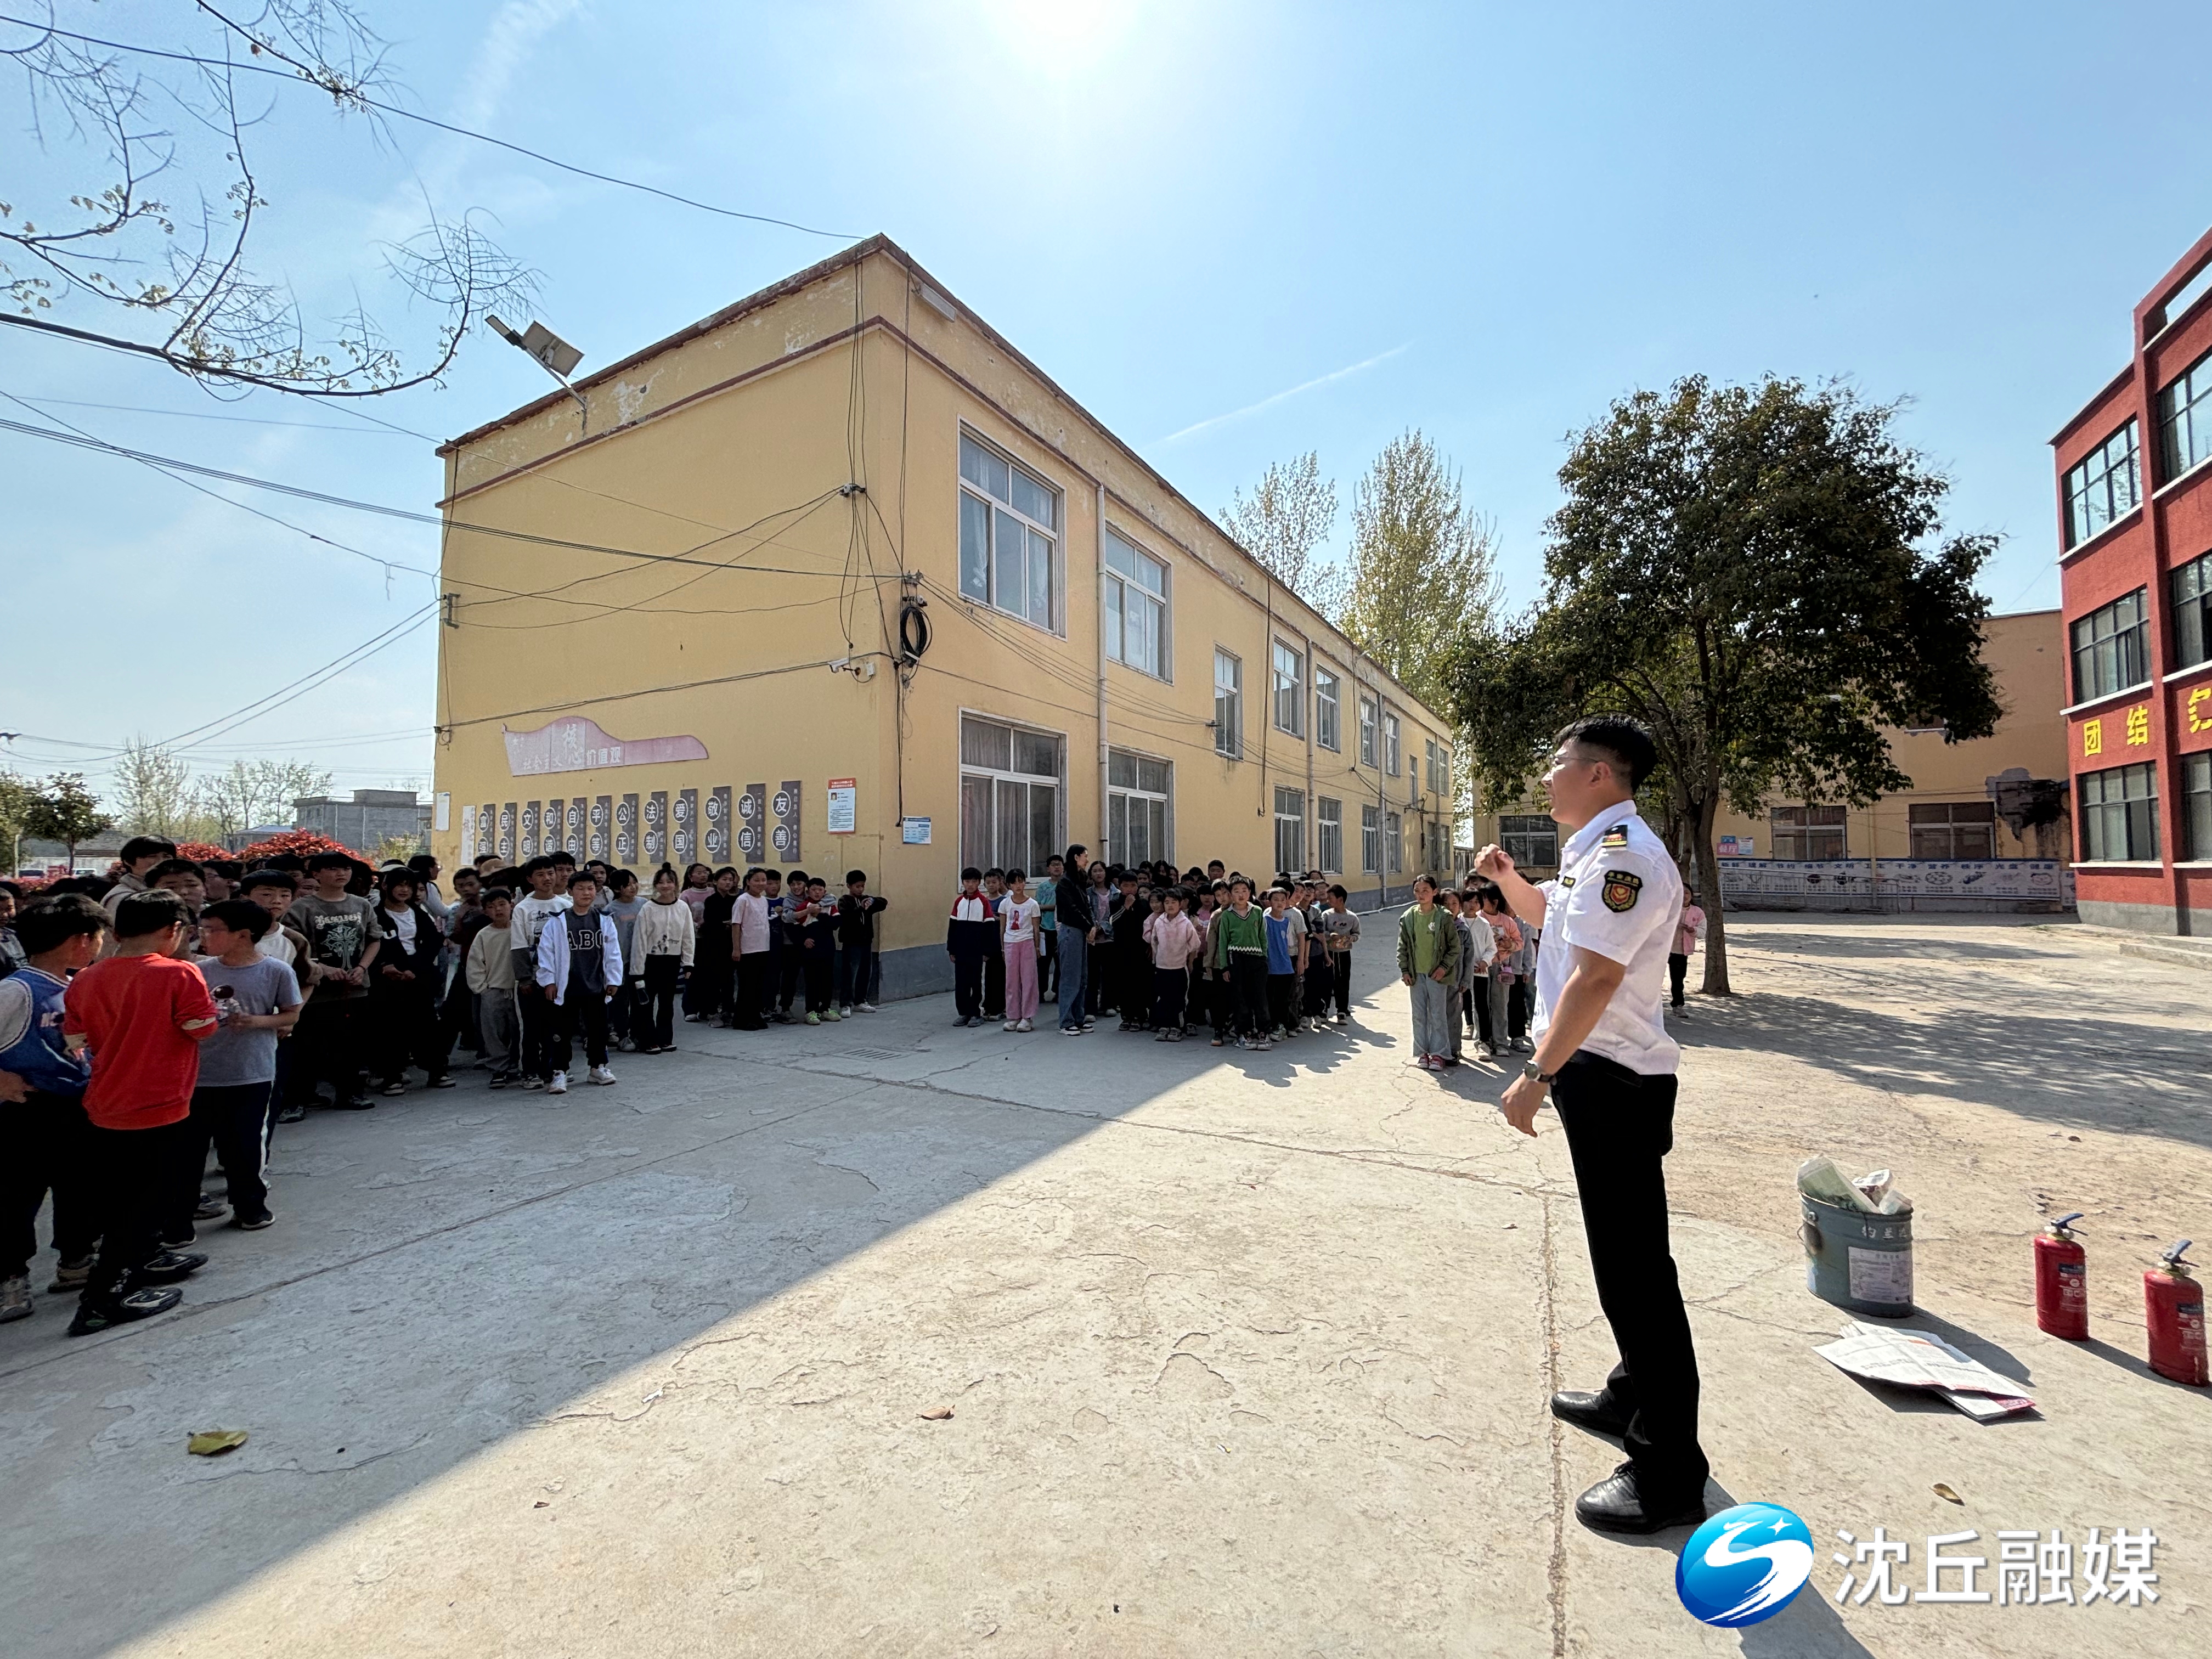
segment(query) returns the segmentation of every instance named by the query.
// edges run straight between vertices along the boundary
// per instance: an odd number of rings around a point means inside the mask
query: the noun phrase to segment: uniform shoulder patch
[[[1628,844],[1626,823],[1615,825],[1606,830],[1601,838],[1600,846],[1601,849],[1611,850],[1626,849]]]
[[[1570,874],[1562,874],[1558,878],[1560,886],[1564,889],[1571,889],[1576,884],[1576,878]]]
[[[1601,894],[1601,901],[1607,908],[1617,913],[1626,913],[1633,908],[1639,899],[1643,878],[1634,872],[1622,870],[1608,870],[1603,873],[1603,884]]]

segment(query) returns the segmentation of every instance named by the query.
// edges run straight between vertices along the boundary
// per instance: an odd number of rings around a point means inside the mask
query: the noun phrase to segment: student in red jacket
[[[218,1027],[217,1012],[204,976],[191,961],[179,957],[187,924],[185,905],[173,893],[158,890],[127,896],[115,908],[116,952],[75,977],[66,992],[63,1030],[68,1046],[89,1051],[93,1068],[82,1103],[92,1126],[91,1166],[102,1224],[101,1246],[68,1334],[79,1336],[165,1311],[182,1299],[173,1285],[206,1263],[205,1255],[162,1249],[158,1235],[171,1189],[183,1179],[194,1142],[188,1115],[198,1074],[198,1048]]]

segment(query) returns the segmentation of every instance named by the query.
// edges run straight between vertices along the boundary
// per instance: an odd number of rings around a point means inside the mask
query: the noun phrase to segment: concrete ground
[[[943,999],[831,1027],[744,1035],[684,1027],[681,1054],[622,1058],[620,1086],[552,1099],[468,1085],[283,1131],[270,1232],[210,1236],[213,1260],[176,1316],[70,1343],[61,1297],[0,1333],[0,1650],[12,1655],[379,1656],[1121,1654],[2016,1656],[2212,1652],[2212,1399],[2147,1372],[2138,1272],[2176,1234],[2212,1234],[2212,1139],[2203,974],[2130,958],[2083,929],[1954,918],[1731,917],[1739,997],[1692,1004],[1671,1180],[1674,1239],[1704,1366],[1713,1504],[1763,1498],[1802,1513],[1822,1549],[1813,1583],[1780,1617],[1740,1633],[1697,1625],[1672,1589],[1680,1531],[1638,1545],[1583,1531],[1568,1505],[1619,1454],[1545,1414],[1554,1386],[1595,1383],[1610,1362],[1557,1124],[1530,1143],[1494,1117],[1495,1069],[1437,1079],[1407,1066],[1407,1001],[1375,947],[1361,956],[1359,1027],[1251,1055],[1100,1032],[1084,1040],[952,1030]],[[1845,1317],[1805,1293],[1790,1174],[1811,1152],[1892,1169],[1917,1204],[1919,1319],[2024,1382],[2040,1412],[1993,1426],[1849,1380],[1811,1352]],[[1909,1540],[1917,1589],[1928,1534],[2019,1528],[2154,1528],[2162,1598],[2154,1607],[1835,1606],[1834,1533]],[[2095,1340],[2069,1346],[2034,1329],[2029,1238],[2045,1215],[2086,1210]],[[191,1431],[246,1429],[246,1446],[216,1461],[185,1455]]]

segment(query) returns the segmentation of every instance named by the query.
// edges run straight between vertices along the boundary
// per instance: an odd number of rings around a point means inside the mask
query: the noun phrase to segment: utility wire
[[[48,24],[0,14],[0,23],[15,24],[47,35],[130,53],[221,70],[226,73],[249,72],[307,84],[328,94],[343,105],[348,102],[518,154],[569,173],[651,195],[716,216],[787,228],[811,235],[847,241],[858,240],[856,234],[827,231],[776,217],[732,210],[694,199],[652,185],[563,161],[509,141],[450,124],[372,98],[357,88],[336,88],[323,83],[308,67],[286,57],[266,40],[249,34],[246,37],[261,50],[290,64],[289,70],[135,45],[56,28]]]
[[[240,423],[347,433],[355,435],[380,435],[384,434],[335,423],[300,422],[198,411],[190,411],[142,406],[123,405],[52,398],[41,398],[40,402],[61,406]],[[404,435],[434,443],[436,439],[387,423],[380,423],[392,435]]]

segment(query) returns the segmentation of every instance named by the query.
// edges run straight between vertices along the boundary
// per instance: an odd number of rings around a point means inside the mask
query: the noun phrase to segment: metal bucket
[[[1814,1199],[1801,1192],[1802,1237],[1807,1255],[1807,1289],[1816,1296],[1859,1315],[1883,1318],[1904,1318],[1912,1311],[1911,1214],[1876,1215]]]

